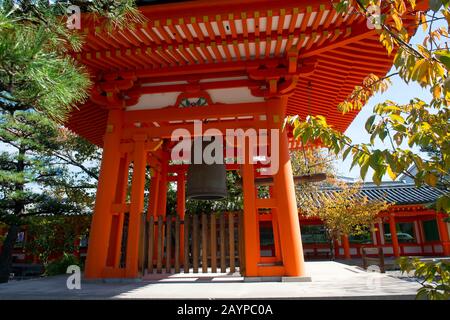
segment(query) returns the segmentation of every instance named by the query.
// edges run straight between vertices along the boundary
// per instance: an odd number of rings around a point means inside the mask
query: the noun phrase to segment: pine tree
[[[95,180],[96,171],[86,166],[86,160],[96,158],[97,152],[95,148],[75,137],[67,135],[61,126],[69,113],[76,105],[84,102],[88,98],[91,81],[87,70],[67,54],[69,50],[76,51],[82,47],[82,39],[77,32],[66,28],[64,16],[69,5],[74,4],[79,5],[83,12],[93,12],[112,28],[124,26],[129,19],[136,20],[140,18],[133,1],[96,0],[92,1],[0,1],[0,147],[2,151],[0,155],[0,222],[7,224],[9,229],[0,254],[0,283],[8,280],[12,257],[12,252],[20,225],[25,224],[29,217],[44,214],[78,214],[85,211],[92,199],[92,188],[95,184],[90,184],[88,180],[80,179],[81,174]],[[84,186],[79,188],[73,187],[79,181],[87,181]],[[77,167],[79,171],[73,171],[73,166]]]

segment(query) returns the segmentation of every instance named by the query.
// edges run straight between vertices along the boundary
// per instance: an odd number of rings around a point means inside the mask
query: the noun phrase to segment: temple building
[[[372,231],[362,235],[340,239],[335,248],[335,258],[361,258],[361,248],[375,246],[383,248],[384,255],[388,257],[411,256],[450,256],[449,225],[445,219],[447,215],[437,212],[431,206],[444,192],[436,188],[427,186],[417,187],[412,183],[401,180],[397,182],[383,182],[379,187],[371,183],[366,183],[362,186],[361,194],[371,200],[384,200],[392,205],[388,210],[380,213]],[[304,219],[300,214],[300,220],[304,252],[306,258],[324,258],[330,256],[330,247],[321,221],[316,219]],[[332,188],[324,188],[320,191],[325,195],[332,196]]]
[[[388,211],[381,212],[376,219],[373,232],[353,237],[344,238],[336,242],[332,249],[323,224],[319,219],[304,218],[299,210],[299,220],[301,227],[301,235],[305,260],[328,260],[333,257],[337,259],[360,259],[362,247],[381,247],[385,256],[395,258],[401,256],[433,257],[450,255],[450,226],[445,221],[445,215],[436,211],[429,206],[443,193],[439,189],[425,186],[419,188],[412,184],[406,179],[395,182],[384,182],[379,186],[369,183],[362,184],[361,195],[366,196],[370,199],[382,199],[392,204]],[[279,236],[274,233],[273,220],[271,214],[264,213],[259,216],[260,248],[259,254],[264,262],[276,261],[279,250]],[[39,264],[39,258],[24,248],[27,241],[34,241],[28,236],[26,225],[19,234],[14,253],[14,259],[13,270],[18,276],[42,269],[34,267],[29,270],[29,264]],[[73,254],[79,257],[83,265],[87,256],[88,242],[88,236],[84,234],[78,237]],[[229,228],[220,231],[220,219],[217,223],[217,239],[223,238],[225,242],[229,242]],[[229,252],[224,257],[225,272],[229,272],[230,257]],[[324,188],[320,191],[330,197],[335,189],[329,188]],[[239,252],[235,251],[236,267],[239,267]],[[216,259],[221,264],[220,249],[219,243]],[[192,252],[189,259],[200,259],[200,254],[195,258]],[[161,272],[166,271],[161,260]],[[394,227],[396,231],[393,241],[392,232]],[[6,230],[0,230],[0,235],[4,234]],[[59,258],[62,253],[52,258]],[[330,251],[334,250],[333,256]]]
[[[382,77],[390,70],[394,55],[389,55],[380,43],[377,31],[364,15],[352,10],[345,14],[338,14],[329,0],[257,0],[237,1],[200,0],[150,4],[142,0],[140,8],[143,20],[111,33],[97,20],[88,15],[82,15],[81,24],[85,42],[81,52],[72,52],[73,57],[88,68],[94,84],[89,100],[72,112],[66,127],[104,149],[86,259],[85,278],[142,278],[155,272],[193,272],[238,271],[245,277],[284,277],[301,278],[306,276],[304,258],[322,251],[320,224],[299,219],[289,151],[300,146],[283,122],[287,115],[323,115],[337,130],[345,131],[359,111],[343,114],[336,108],[370,73]],[[386,186],[385,189],[365,188],[367,194],[381,194],[385,191],[398,203],[392,211],[380,217],[378,233],[370,236],[374,243],[385,246],[387,254],[448,254],[448,233],[440,215],[423,207],[421,203],[436,195],[435,189],[423,188],[414,202],[408,194],[417,192],[406,186]],[[243,212],[212,215],[185,215],[186,197],[206,200],[223,198],[227,193],[221,184],[226,170],[236,171],[242,179]],[[187,135],[195,141],[223,137],[221,148],[226,155],[234,155],[231,162],[216,166],[206,162],[188,165],[183,162],[193,155],[174,156]],[[167,193],[169,181],[177,184],[177,215],[167,215]],[[358,244],[352,239],[337,250],[340,256],[358,256]],[[270,198],[258,197],[259,179],[271,180]],[[418,17],[412,9],[405,20],[407,31],[414,35]],[[263,148],[271,150],[256,162],[252,151]],[[418,1],[417,11],[427,5],[426,1]],[[251,132],[258,132],[258,140],[252,140]],[[273,244],[265,240],[272,235]],[[267,158],[278,160],[268,164]],[[199,143],[200,149],[210,147]]]

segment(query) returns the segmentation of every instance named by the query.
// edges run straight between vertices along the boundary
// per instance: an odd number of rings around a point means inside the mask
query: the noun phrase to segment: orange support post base
[[[120,154],[120,141],[122,130],[122,110],[116,109],[112,109],[109,113],[107,131],[105,135],[101,167],[98,185],[97,194],[90,232],[88,251],[85,272],[85,278],[90,279],[103,278],[103,272],[106,267],[112,219],[112,206],[115,196],[119,172]]]
[[[395,257],[399,257],[400,256],[400,252],[398,239],[397,235],[396,224],[395,219],[393,215],[390,215],[389,222],[390,226],[391,238],[393,249],[393,253]]]
[[[351,259],[350,248],[349,239],[347,235],[343,235],[341,239],[344,251],[344,258],[347,259]]]
[[[292,169],[289,152],[287,131],[283,129],[283,122],[285,115],[285,109],[287,101],[287,97],[269,99],[267,103],[268,111],[268,119],[270,129],[278,129],[279,159],[279,166],[278,170],[274,175],[274,194],[277,205],[277,214],[283,263],[285,271],[285,276],[298,277],[305,276],[305,269],[297,204]],[[271,135],[273,140],[275,137]],[[278,141],[271,141],[275,143]]]
[[[447,223],[443,220],[447,217],[444,215],[439,214],[437,217],[438,224],[439,228],[440,239],[442,243],[443,251],[443,255],[448,256],[450,255],[450,243],[448,230]]]

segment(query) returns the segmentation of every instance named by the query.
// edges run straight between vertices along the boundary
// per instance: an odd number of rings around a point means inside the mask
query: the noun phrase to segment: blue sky
[[[392,85],[384,94],[378,94],[370,99],[369,101],[354,120],[345,133],[356,143],[365,143],[369,142],[370,136],[364,128],[366,121],[371,114],[374,106],[387,100],[392,100],[399,103],[408,103],[412,98],[416,97],[426,101],[431,101],[431,95],[428,89],[424,89],[415,84],[407,84],[398,77],[392,77]],[[359,167],[357,166],[350,170],[352,160],[350,155],[345,161],[337,161],[336,165],[338,169],[338,174],[344,176],[356,178],[360,178],[359,171]],[[365,180],[370,182],[373,171],[369,170]],[[377,148],[384,148],[383,143],[379,142],[376,145]],[[387,176],[382,180],[391,180]],[[396,70],[392,69],[390,73]]]
[[[377,104],[387,100],[391,100],[400,103],[408,103],[411,99],[416,97],[426,101],[431,101],[431,94],[428,88],[424,89],[414,83],[407,84],[397,76],[391,78],[392,84],[388,90],[382,94],[378,94],[371,98],[352,123],[347,130],[346,133],[355,143],[369,142],[370,136],[364,128],[365,123],[367,119],[372,113],[373,107]],[[345,161],[340,160],[336,162],[337,171],[338,175],[355,178],[360,178],[359,171],[359,167],[357,166],[350,170],[351,162],[352,162],[351,156]],[[415,36],[411,40],[412,44],[422,43],[425,34],[420,29]],[[370,181],[373,173],[369,168],[365,181]],[[376,144],[376,148],[383,148],[383,144],[380,142]],[[386,175],[383,180],[387,181],[392,180]],[[395,72],[395,68],[392,68],[388,74]]]

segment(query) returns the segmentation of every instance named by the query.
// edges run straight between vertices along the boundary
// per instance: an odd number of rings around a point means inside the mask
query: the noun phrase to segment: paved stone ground
[[[197,274],[157,275],[142,281],[132,282],[114,281],[102,282],[82,281],[80,290],[68,290],[66,286],[67,276],[60,276],[18,281],[11,281],[6,284],[0,284],[0,299],[221,299],[256,299],[260,298],[279,299],[413,299],[420,284],[394,275],[367,272],[358,267],[330,261],[319,261],[306,263],[307,271],[312,278],[312,282],[297,282],[293,283],[279,282],[244,282],[243,278],[238,275],[220,274]]]

